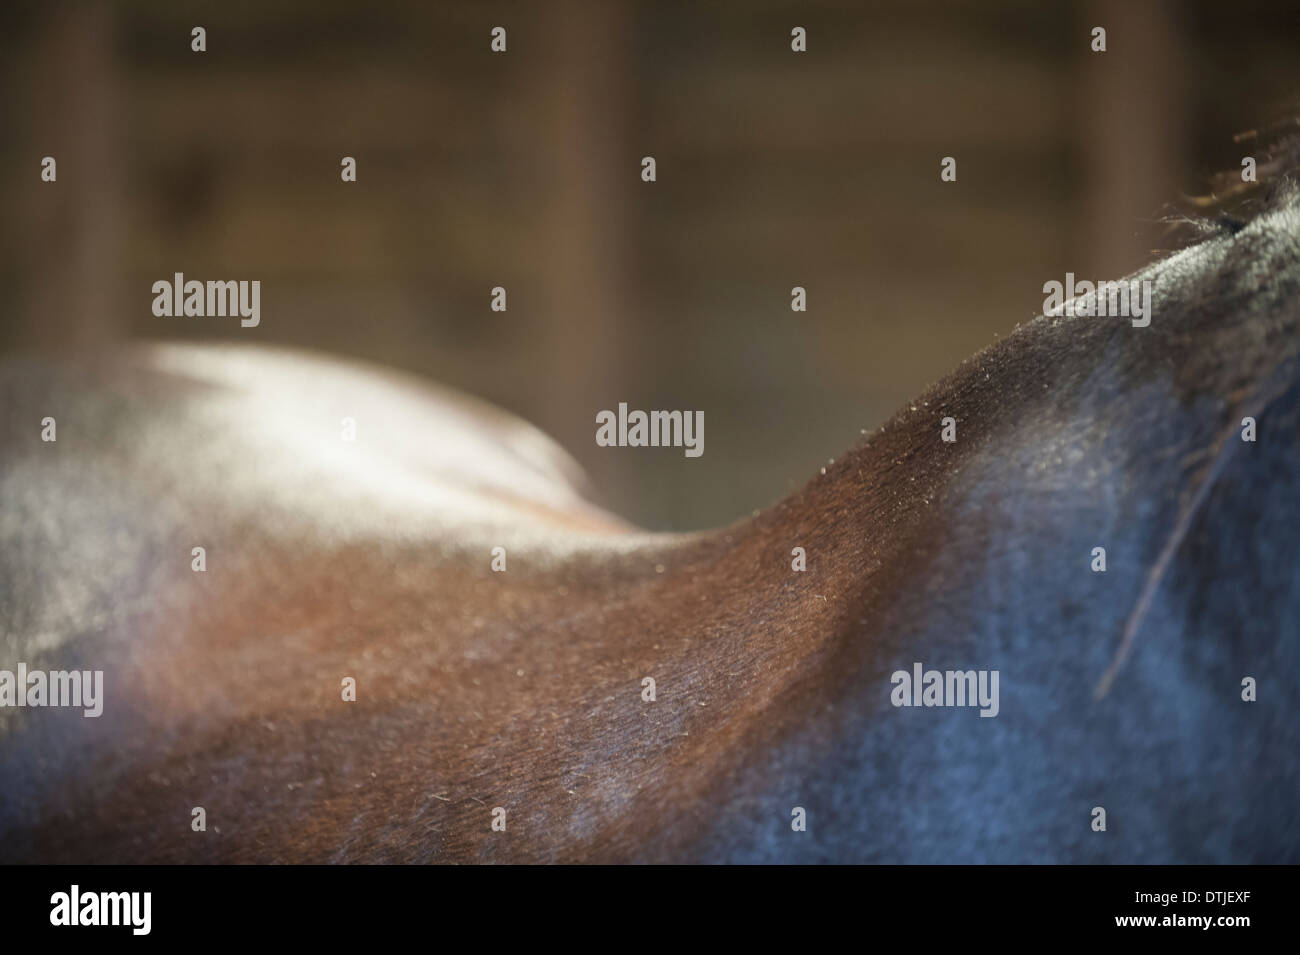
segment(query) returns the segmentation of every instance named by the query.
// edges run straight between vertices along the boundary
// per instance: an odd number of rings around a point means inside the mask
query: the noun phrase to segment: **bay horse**
[[[10,357],[0,373],[0,670],[103,671],[102,714],[71,707],[0,707],[0,862],[1300,862],[1300,422],[1300,199],[1284,176],[1250,219],[1212,222],[1210,234],[1133,276],[1153,283],[1151,321],[1045,314],[965,362],[792,495],[754,516],[706,533],[646,533],[589,502],[573,462],[541,433],[507,414],[412,378],[297,351],[225,344],[134,344],[89,357]],[[898,705],[901,673],[997,673],[996,715],[959,705]],[[340,440],[342,419],[356,422],[356,441]]]

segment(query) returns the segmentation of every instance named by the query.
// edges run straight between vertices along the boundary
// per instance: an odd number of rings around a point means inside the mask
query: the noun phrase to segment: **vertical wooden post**
[[[23,172],[35,185],[26,208],[31,240],[24,247],[25,268],[21,325],[15,337],[25,345],[95,345],[120,337],[124,326],[121,276],[124,223],[120,176],[119,121],[112,4],[75,2],[54,6],[36,41],[41,52],[37,74],[45,87],[33,116]],[[57,161],[57,182],[39,182],[40,159],[51,154]],[[138,296],[143,308],[148,308],[148,287]]]
[[[1187,108],[1183,36],[1178,19],[1177,3],[1168,0],[1134,3],[1123,0],[1095,0],[1084,7],[1079,40],[1085,50],[1075,133],[1089,183],[1082,223],[1081,267],[1088,268],[1087,280],[1118,278],[1150,261],[1152,228],[1146,218],[1158,215],[1177,191],[1185,170]],[[1097,25],[1107,30],[1107,53],[1090,52],[1090,31]]]
[[[627,328],[633,317],[624,295],[626,262],[619,216],[633,189],[656,187],[640,182],[639,153],[634,157],[623,142],[627,48],[630,40],[627,5],[564,0],[550,7],[547,51],[552,62],[538,65],[539,74],[552,77],[544,94],[543,148],[549,159],[548,180],[555,188],[548,198],[543,231],[547,249],[547,314],[538,363],[548,377],[546,404],[537,419],[567,447],[579,449],[594,442],[596,412],[617,402]],[[608,459],[596,456],[593,472],[601,472]]]

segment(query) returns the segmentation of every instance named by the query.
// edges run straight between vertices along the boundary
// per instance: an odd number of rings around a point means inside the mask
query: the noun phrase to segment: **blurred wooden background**
[[[6,216],[0,235],[0,350],[86,346],[126,337],[215,337],[298,345],[390,364],[454,385],[518,412],[557,438],[588,469],[605,504],[652,528],[694,528],[727,522],[792,490],[922,388],[1041,309],[1041,283],[1070,271],[1090,278],[1118,276],[1143,264],[1163,239],[1158,217],[1179,194],[1202,190],[1208,173],[1240,163],[1230,134],[1284,113],[1300,91],[1300,5],[1292,2],[957,0],[523,3],[10,2],[0,7],[0,193]],[[262,280],[262,326],[246,331],[230,320],[154,318],[150,284],[178,270],[194,278]],[[596,448],[594,413],[622,401],[635,408],[704,409],[706,454],[697,460],[673,450]],[[958,183],[939,182],[940,157],[957,157]],[[508,29],[508,53],[489,52],[491,27]],[[58,159],[58,184],[39,181],[43,155]],[[359,182],[339,181],[342,156],[357,157]],[[790,29],[807,28],[809,53],[790,52]],[[790,312],[790,288],[808,288],[808,312]],[[1106,26],[1109,51],[1091,54],[1089,31]],[[190,28],[205,26],[209,52],[190,52]],[[641,156],[657,157],[658,182],[640,181]],[[509,311],[490,311],[489,291],[505,286]]]

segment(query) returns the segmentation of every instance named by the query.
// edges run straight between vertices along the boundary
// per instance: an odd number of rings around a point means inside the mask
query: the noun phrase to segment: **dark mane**
[[[1300,113],[1281,121],[1237,134],[1232,138],[1256,159],[1256,182],[1242,181],[1240,167],[1222,170],[1210,177],[1204,194],[1184,197],[1163,220],[1168,223],[1178,245],[1190,244],[1215,236],[1235,234],[1260,214],[1286,203],[1300,188]]]

